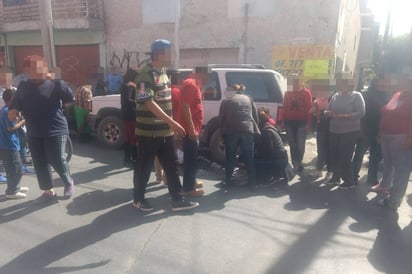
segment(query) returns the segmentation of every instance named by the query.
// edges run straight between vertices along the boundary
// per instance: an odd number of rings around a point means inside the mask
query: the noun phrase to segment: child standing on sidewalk
[[[20,156],[20,146],[17,131],[20,127],[24,125],[25,120],[21,120],[18,122],[8,120],[8,110],[13,98],[13,91],[10,89],[6,89],[2,95],[5,105],[0,111],[0,159],[3,160],[7,178],[6,198],[13,199],[18,199],[25,198],[26,196],[25,192],[29,191],[27,187],[20,187],[20,182],[22,175],[22,162]]]

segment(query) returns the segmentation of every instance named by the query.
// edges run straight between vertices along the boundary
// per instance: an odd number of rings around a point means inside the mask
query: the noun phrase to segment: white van
[[[208,83],[202,86],[204,114],[204,125],[201,134],[200,142],[203,147],[207,147],[210,151],[210,154],[213,161],[220,163],[224,163],[224,146],[218,123],[218,116],[220,105],[225,97],[225,90],[229,87],[235,84],[240,84],[246,87],[245,93],[253,99],[257,107],[265,106],[270,109],[273,119],[276,120],[279,107],[282,103],[287,84],[285,78],[279,73],[273,70],[265,69],[259,65],[211,65],[209,68],[208,79]]]

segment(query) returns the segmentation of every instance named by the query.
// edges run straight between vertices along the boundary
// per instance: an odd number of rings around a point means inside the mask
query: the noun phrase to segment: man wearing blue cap
[[[138,156],[134,173],[133,183],[134,183],[133,201],[135,207],[143,211],[150,211],[154,209],[145,198],[145,191],[153,165],[155,156],[157,156],[165,172],[166,176],[168,189],[172,199],[172,211],[179,211],[193,208],[198,206],[198,203],[186,201],[181,194],[182,189],[178,173],[177,159],[173,139],[174,134],[184,136],[185,132],[182,126],[172,119],[171,85],[164,69],[171,65],[171,44],[169,40],[159,39],[153,42],[151,46],[151,62],[141,69],[136,80],[136,97],[137,109],[136,128],[135,133],[137,137],[138,145]]]

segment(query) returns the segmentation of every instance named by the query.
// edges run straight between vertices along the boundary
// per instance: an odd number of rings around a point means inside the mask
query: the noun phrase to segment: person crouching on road
[[[285,177],[284,171],[288,163],[288,155],[285,147],[277,129],[270,123],[270,113],[268,108],[264,107],[258,108],[259,122],[259,127],[261,134],[256,136],[255,155],[255,161],[257,181],[262,184],[266,184],[271,182],[275,182],[282,178],[287,180]]]

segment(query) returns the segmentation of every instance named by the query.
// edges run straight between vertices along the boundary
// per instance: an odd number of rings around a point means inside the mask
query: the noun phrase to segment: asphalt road
[[[205,196],[193,200],[200,201],[200,206],[193,210],[181,213],[172,212],[167,189],[161,185],[148,184],[147,194],[156,210],[147,215],[139,212],[131,205],[132,171],[122,167],[122,152],[105,149],[93,142],[88,144],[74,142],[75,155],[70,163],[76,186],[74,198],[67,200],[60,199],[55,203],[41,203],[36,199],[40,194],[34,175],[24,175],[21,185],[31,187],[27,199],[13,201],[0,197],[0,274],[49,273],[278,273],[412,273],[412,189],[410,185],[405,201],[397,213],[376,206],[374,193],[369,193],[363,177],[359,186],[351,190],[339,190],[326,185],[320,180],[314,180],[305,174],[309,169],[315,155],[314,140],[310,139],[307,146],[306,171],[302,176],[298,176],[287,186],[275,186],[263,187],[254,193],[243,187],[236,188],[226,193],[217,187],[223,172],[202,161],[198,176],[204,183]],[[63,190],[62,183],[54,172],[56,189],[61,198]],[[5,186],[0,184],[0,192],[4,194]]]

